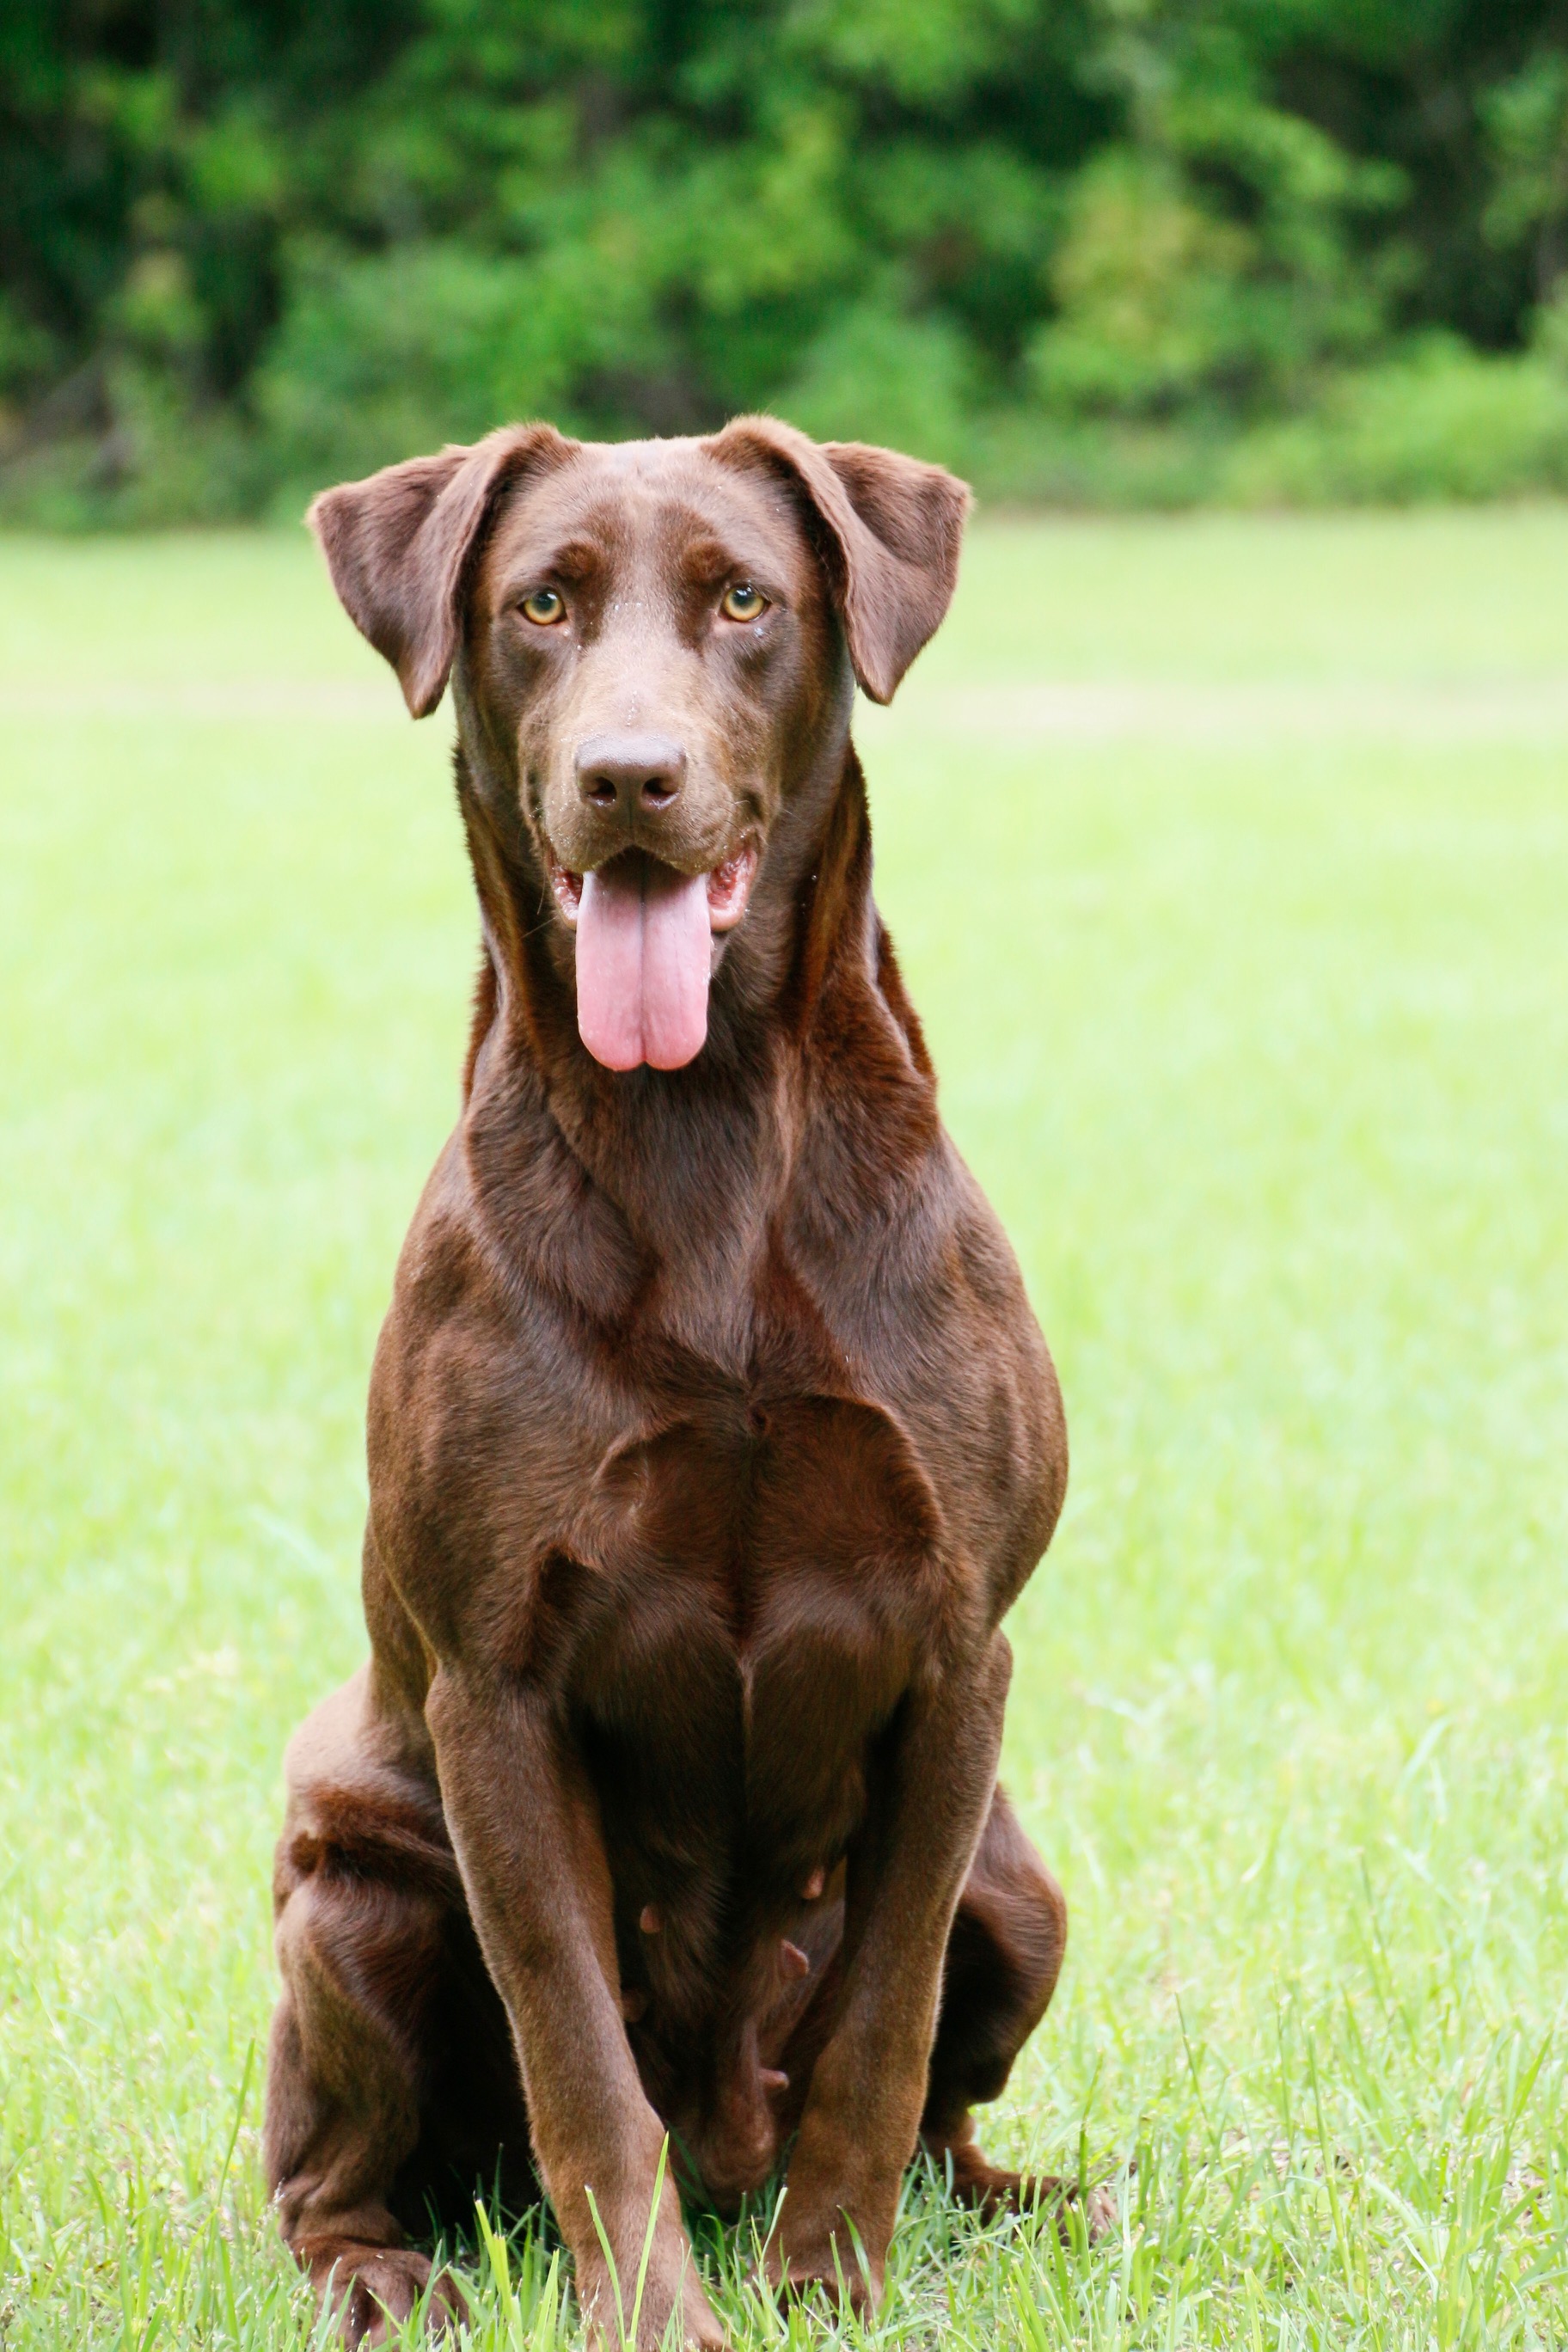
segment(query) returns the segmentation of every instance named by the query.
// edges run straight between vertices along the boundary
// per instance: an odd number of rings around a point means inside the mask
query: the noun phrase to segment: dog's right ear
[[[462,596],[471,557],[498,490],[523,476],[565,459],[580,446],[543,424],[502,428],[472,446],[449,446],[438,454],[388,467],[372,477],[322,492],[311,504],[307,519],[322,550],[336,593],[361,632],[395,669],[410,712],[416,719],[430,714],[441,698],[457,651]]]

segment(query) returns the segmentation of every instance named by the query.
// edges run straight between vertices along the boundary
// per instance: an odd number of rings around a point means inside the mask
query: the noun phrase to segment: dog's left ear
[[[967,486],[944,469],[881,447],[858,443],[818,443],[772,416],[757,415],[735,419],[708,445],[721,461],[784,472],[804,490],[819,523],[818,541],[858,681],[871,699],[885,705],[946,614],[956,584],[962,533],[972,497]]]
[[[435,455],[388,467],[370,478],[330,489],[314,499],[307,519],[322,549],[337,594],[357,626],[396,671],[411,714],[423,719],[439,704],[456,654],[468,563],[497,492],[506,484],[568,457],[578,447],[546,424],[503,427],[471,446],[452,445]]]

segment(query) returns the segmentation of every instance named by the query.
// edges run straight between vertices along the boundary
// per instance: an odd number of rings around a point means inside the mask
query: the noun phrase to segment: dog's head
[[[828,736],[847,730],[853,678],[883,703],[944,615],[955,582],[967,490],[942,469],[862,444],[818,445],[773,419],[742,418],[710,438],[605,445],[572,442],[546,425],[517,426],[323,493],[310,514],[340,596],[359,628],[395,668],[415,717],[435,709],[456,661],[465,694],[514,799],[521,830],[574,972],[579,1031],[589,1050],[610,1069],[685,1065],[706,1041],[709,980],[730,936],[745,919],[781,817]]]

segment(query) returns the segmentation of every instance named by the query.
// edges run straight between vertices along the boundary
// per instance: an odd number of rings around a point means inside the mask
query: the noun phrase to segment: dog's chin
[[[706,1043],[709,981],[725,940],[744,919],[760,860],[757,844],[748,839],[707,872],[686,874],[639,849],[627,849],[579,874],[552,852],[548,860],[549,885],[563,921],[574,936],[578,1029],[584,1046],[605,1068],[624,1073],[644,1066],[673,1071],[694,1060]]]

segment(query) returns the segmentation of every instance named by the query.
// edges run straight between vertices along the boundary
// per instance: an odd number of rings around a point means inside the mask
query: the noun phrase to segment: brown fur
[[[878,2296],[903,2170],[921,2142],[978,2202],[1031,2191],[979,2154],[969,2108],[995,2095],[1052,1994],[1066,1939],[1065,1905],[995,1783],[1010,1654],[998,1625],[1048,1541],[1064,1494],[1067,1447],[1057,1383],[1004,1234],[939,1123],[931,1064],[872,898],[866,794],[848,732],[854,679],[884,700],[945,613],[967,494],[939,468],[750,418],[705,441],[581,447],[543,426],[516,428],[326,494],[312,515],[340,595],[424,715],[455,682],[458,781],[485,937],[462,1113],[410,1229],[372,1378],[363,1589],[370,1660],[295,1736],[275,1885],[282,1997],[270,2046],[267,2154],[286,2239],[357,2337],[408,2310],[430,2267],[405,2242],[445,2190],[549,2191],[595,2326],[615,2326],[590,2188],[625,2284],[635,2278],[667,2128],[686,2181],[731,2210],[794,2148],[769,2262],[774,2278]],[[679,1071],[602,1069],[575,1034],[573,939],[547,885],[547,856],[580,872],[627,843],[696,873],[746,837],[763,852],[747,917],[719,946],[705,1049]],[[679,745],[684,782],[668,807],[605,808],[576,788],[577,748],[630,726]],[[722,2342],[690,2258],[673,2179],[662,2193],[639,2340],[655,2344],[676,2309],[691,2343]],[[534,629],[518,607],[542,578],[564,584],[571,625]],[[754,629],[716,622],[717,599],[742,577],[772,599]],[[437,2281],[436,2315],[461,2308],[454,2284]]]

